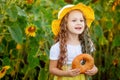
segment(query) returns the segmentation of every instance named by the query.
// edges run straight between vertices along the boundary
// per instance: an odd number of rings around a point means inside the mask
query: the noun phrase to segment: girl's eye
[[[80,22],[84,22],[84,20],[80,20]]]
[[[77,20],[72,20],[72,22],[75,22]]]

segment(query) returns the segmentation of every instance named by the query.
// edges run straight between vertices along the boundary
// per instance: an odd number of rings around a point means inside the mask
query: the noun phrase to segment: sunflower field
[[[54,36],[51,30],[51,24],[52,20],[56,19],[59,11],[64,5],[69,4],[76,4],[80,2],[90,6],[94,9],[95,15],[95,19],[90,28],[90,33],[96,47],[96,51],[94,53],[95,63],[99,70],[97,74],[93,76],[92,75],[92,80],[120,80],[120,0],[0,0],[0,80],[53,80],[53,76],[49,72],[49,52],[50,48],[54,42]]]

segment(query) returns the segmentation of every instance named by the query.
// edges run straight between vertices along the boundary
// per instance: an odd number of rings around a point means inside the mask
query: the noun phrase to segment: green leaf
[[[95,18],[96,20],[100,20],[102,16],[103,16],[101,11],[103,11],[103,6],[102,8],[101,4],[97,3],[99,4],[93,6],[93,7],[95,14]]]
[[[0,14],[0,23],[2,21],[4,16]]]
[[[45,68],[41,68],[39,73],[38,80],[48,80],[48,72]]]
[[[28,60],[29,66],[30,68],[34,68],[39,65],[39,59],[36,57],[35,57],[34,53],[29,53],[28,56]]]
[[[0,44],[0,52],[1,52],[5,49],[5,45],[3,44],[4,43]],[[1,54],[0,53],[0,55],[1,55]]]
[[[15,5],[11,5],[10,8],[7,9],[7,13],[9,16],[10,21],[16,21],[17,19],[17,10]]]
[[[104,45],[108,43],[108,41],[104,36],[100,36],[102,37],[99,37],[99,44]]]
[[[106,28],[111,29],[112,29],[113,25],[112,21],[107,21],[106,24]]]
[[[12,25],[8,27],[8,29],[13,39],[18,43],[22,43],[23,42],[22,37],[23,37],[22,32],[20,28],[17,23],[13,23]]]
[[[19,16],[26,16],[26,15],[25,11],[18,6],[16,6],[18,13]]]
[[[49,60],[48,56],[46,55],[40,55],[40,60],[42,60],[46,62]]]
[[[6,65],[10,65],[10,59],[8,57],[4,57],[3,60],[3,64]]]
[[[101,26],[98,25],[98,27],[97,25],[94,29],[94,33],[95,33],[97,37],[99,37],[103,35],[103,31],[101,27]]]
[[[114,39],[112,44],[112,48],[120,46],[120,35],[116,35]]]

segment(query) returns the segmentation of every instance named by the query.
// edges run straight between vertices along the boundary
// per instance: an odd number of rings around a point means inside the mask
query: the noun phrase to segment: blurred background
[[[54,37],[54,36],[51,30],[51,24],[52,20],[57,18],[58,11],[65,5],[68,4],[77,4],[81,2],[92,7],[94,9],[95,15],[95,20],[92,24],[90,31],[91,36],[96,47],[96,51],[94,52],[95,64],[98,68],[99,70],[97,74],[92,77],[92,80],[120,80],[120,0],[0,0],[0,80],[53,80],[53,75],[51,75],[50,76],[48,66],[49,68],[49,52],[51,45],[55,42],[53,41]]]

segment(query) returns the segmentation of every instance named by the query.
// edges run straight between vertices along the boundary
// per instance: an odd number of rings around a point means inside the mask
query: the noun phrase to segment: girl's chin
[[[76,30],[69,33],[76,34],[77,35],[82,34],[83,31],[78,30],[80,31]]]
[[[82,32],[81,32],[77,33],[73,33],[77,35],[82,34]]]
[[[76,31],[76,34],[82,34],[83,31]]]

